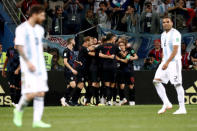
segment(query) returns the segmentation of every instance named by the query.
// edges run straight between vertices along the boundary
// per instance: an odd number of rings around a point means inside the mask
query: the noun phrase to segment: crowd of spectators
[[[89,28],[99,24],[101,27],[111,29],[128,32],[135,33],[146,33],[157,34],[162,31],[161,20],[166,14],[172,16],[176,27],[180,32],[191,32],[197,30],[197,24],[193,24],[197,22],[197,0],[19,0],[16,6],[20,8],[27,18],[28,16],[28,11],[31,6],[35,4],[42,4],[46,7],[47,13],[47,20],[45,24],[45,27],[50,34],[58,35],[61,34],[75,34],[81,31]],[[92,31],[96,32],[96,28]],[[92,34],[92,35],[96,36],[96,34]],[[89,35],[88,33],[85,35]]]
[[[59,35],[76,34],[81,31],[94,27],[98,25],[104,28],[133,33],[158,34],[162,32],[162,18],[167,15],[171,16],[173,19],[174,25],[181,33],[192,32],[196,32],[197,30],[197,10],[197,0],[18,0],[17,7],[22,9],[21,10],[28,19],[28,12],[31,6],[37,4],[42,4],[45,6],[47,14],[47,19],[45,22],[44,26],[47,32],[52,35]],[[154,48],[149,52],[148,57],[144,59],[144,66],[140,69],[149,70],[155,70],[161,62],[162,54],[162,50],[160,46],[160,40],[154,40]],[[183,41],[181,46],[182,52],[182,63],[183,69],[189,70],[190,69],[197,69],[197,40],[194,45],[196,47],[190,52],[186,52],[187,45]],[[53,55],[52,61],[51,70],[63,70],[61,58],[57,49],[51,49],[47,52]],[[97,28],[93,28],[83,33],[83,36],[92,36],[98,39]]]
[[[183,40],[181,45],[182,61],[182,69],[187,70],[192,70],[190,69],[197,70],[197,39],[196,39],[193,45],[194,47],[190,52],[186,52],[188,51],[186,50],[187,46],[185,42]],[[144,59],[144,64],[143,69],[146,70],[156,70],[157,68],[161,62],[162,56],[162,52],[160,40],[155,40],[154,43],[154,48],[149,52],[148,57]]]

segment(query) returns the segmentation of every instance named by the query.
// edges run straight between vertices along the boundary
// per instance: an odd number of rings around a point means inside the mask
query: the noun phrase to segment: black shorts
[[[77,80],[77,83],[81,82],[85,82],[88,81],[88,76],[87,69],[81,69],[76,71],[78,71],[76,82]]]
[[[114,83],[116,80],[116,76],[117,72],[115,68],[114,70],[112,69],[109,70],[103,69],[101,74],[101,78],[103,82],[109,82]]]
[[[126,84],[127,82],[127,76],[126,75],[127,73],[123,71],[119,70],[117,72],[116,82],[117,80],[118,84]]]
[[[89,76],[89,80],[92,82],[99,82],[100,81],[99,72],[97,69],[93,70],[90,69],[89,71],[89,75],[87,76]]]
[[[66,71],[64,72],[65,80],[66,84],[70,84],[70,82],[75,81],[76,81],[76,75],[75,75],[71,72]]]
[[[21,86],[21,73],[20,73],[17,75],[14,74],[14,72],[8,72],[8,84],[10,85],[14,85],[15,87],[20,88]]]
[[[131,85],[133,85],[135,82],[134,76],[134,72],[132,71],[130,71],[125,74],[126,78],[126,84]]]

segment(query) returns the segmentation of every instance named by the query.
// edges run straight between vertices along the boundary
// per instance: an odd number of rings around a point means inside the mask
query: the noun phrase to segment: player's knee
[[[40,97],[44,97],[45,95],[45,93],[44,92],[41,92],[37,93],[37,96]]]
[[[10,88],[15,88],[15,86],[14,85],[10,85]]]
[[[120,85],[120,89],[124,89],[125,87],[125,85]]]
[[[36,95],[35,93],[29,93],[25,95],[27,96],[26,97],[27,101],[31,101]]]
[[[154,78],[153,83],[155,86],[159,84],[160,82],[161,84],[161,80],[157,79],[155,79]]]
[[[128,87],[131,89],[135,88],[134,87],[134,84],[133,84]]]
[[[105,82],[105,84],[104,85],[109,87],[110,86],[110,82]]]
[[[76,83],[74,82],[70,82],[70,86],[71,88],[75,88],[76,87]]]
[[[82,83],[78,83],[77,87],[81,89],[84,87],[84,83],[80,82]]]

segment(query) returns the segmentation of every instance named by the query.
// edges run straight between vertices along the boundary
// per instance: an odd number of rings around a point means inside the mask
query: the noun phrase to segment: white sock
[[[162,83],[158,82],[154,82],[154,84],[158,94],[160,97],[163,103],[163,104],[167,104],[170,103],[170,102],[167,96],[165,88]]]
[[[33,119],[34,122],[39,121],[41,121],[42,116],[44,108],[44,97],[35,97],[33,103],[34,110]]]
[[[184,95],[184,87],[183,89],[182,85],[177,85],[179,86],[175,86],[177,93],[179,105],[181,109],[185,109]]]
[[[25,107],[28,105],[29,101],[27,101],[26,95],[22,95],[16,108],[18,111],[23,111],[24,110],[24,106]]]

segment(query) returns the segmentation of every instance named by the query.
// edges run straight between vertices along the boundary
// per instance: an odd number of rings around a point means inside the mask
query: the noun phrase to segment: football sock
[[[73,90],[75,90],[73,96],[72,95],[72,100],[74,103],[78,103],[78,100],[81,94],[81,89],[77,87]]]
[[[185,108],[184,97],[184,90],[182,86],[183,85],[178,85],[176,86],[175,86],[177,93],[179,105],[181,109],[184,109]]]
[[[113,101],[115,102],[116,101],[117,93],[117,88],[115,86],[114,88],[110,88],[112,89]]]
[[[25,109],[23,108],[27,106],[29,102],[26,97],[26,95],[22,95],[16,108],[18,111],[23,111]]]
[[[154,84],[158,94],[160,97],[163,103],[163,104],[167,104],[170,103],[168,98],[166,92],[165,88],[162,83],[157,81],[153,81]]]
[[[135,101],[135,88],[131,89],[130,87],[129,89],[129,101]]]
[[[112,88],[107,86],[106,85],[106,89],[107,101],[111,101],[112,97]]]
[[[33,109],[34,107],[33,120],[34,122],[39,121],[41,121],[42,116],[44,108],[44,97],[35,97],[33,101]]]
[[[125,97],[124,93],[124,89],[121,89],[120,87],[119,92],[120,100],[123,100],[124,96]]]
[[[91,95],[90,97],[91,92],[90,94],[90,88],[92,87],[88,86],[86,88],[85,86],[86,92],[85,96],[87,99],[86,103],[90,103]]]
[[[65,98],[68,102],[70,99],[70,95],[72,91],[73,88],[72,87],[68,87],[67,89],[66,87],[65,94]]]

